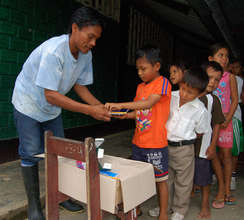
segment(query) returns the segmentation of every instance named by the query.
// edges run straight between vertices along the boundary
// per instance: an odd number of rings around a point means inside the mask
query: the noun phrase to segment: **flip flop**
[[[235,205],[236,204],[236,200],[234,196],[232,195],[227,195],[229,196],[225,195],[225,204],[228,205]]]
[[[225,200],[223,199],[214,199],[212,203],[212,207],[215,209],[220,209],[224,208],[225,204]]]

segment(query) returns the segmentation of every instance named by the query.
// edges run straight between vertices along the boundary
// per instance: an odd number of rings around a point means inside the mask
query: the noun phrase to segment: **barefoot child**
[[[209,61],[215,61],[219,63],[222,67],[224,72],[217,88],[214,93],[220,98],[221,102],[222,110],[225,116],[225,122],[221,126],[217,145],[220,151],[220,158],[223,165],[223,170],[225,186],[225,204],[231,205],[235,203],[235,199],[233,195],[232,196],[230,190],[230,186],[232,171],[232,152],[231,154],[233,143],[233,135],[232,118],[236,110],[238,103],[237,83],[234,75],[227,72],[229,61],[229,51],[226,45],[218,43],[210,47],[210,52],[208,57]]]
[[[212,127],[212,128],[208,133],[204,134],[202,138],[198,138],[195,145],[195,150],[196,154],[195,161],[195,165],[194,184],[195,184],[201,187],[202,196],[201,205],[201,210],[198,216],[200,218],[210,218],[211,216],[209,205],[209,201],[210,187],[212,180],[212,173],[211,160],[216,157],[216,145],[218,137],[220,125],[224,122],[225,118],[222,112],[221,104],[219,98],[211,93],[216,89],[221,78],[223,73],[223,68],[216,62],[212,61],[203,66],[203,70],[208,74],[209,78],[209,82],[205,92],[201,94],[199,98],[205,105],[207,109],[209,116],[209,121]],[[224,200],[222,200],[222,207],[224,207]]]
[[[172,95],[170,109],[170,115],[167,124],[166,124],[169,149],[169,178],[168,182],[169,190],[169,210],[173,212],[170,220],[183,220],[188,210],[193,183],[194,169],[194,144],[198,135],[208,132],[210,128],[207,111],[203,103],[197,97],[203,92],[204,92],[208,83],[208,75],[200,68],[190,68],[184,72],[183,81],[179,84],[180,90],[172,92]]]
[[[171,95],[171,86],[168,80],[164,77],[160,75],[159,71],[161,64],[160,55],[159,57],[160,49],[150,46],[146,46],[146,47],[139,49],[136,54],[136,65],[139,76],[143,82],[138,85],[136,95],[134,102],[120,103],[106,103],[104,106],[110,110],[118,110],[124,108],[134,110],[119,118],[122,119],[136,119],[136,127],[133,139],[132,154],[132,159],[150,163],[155,167],[155,175],[158,191],[160,211],[159,220],[167,220],[168,218],[167,212],[168,204],[168,190],[167,186],[168,172],[168,152],[167,133],[165,125],[168,119]]]

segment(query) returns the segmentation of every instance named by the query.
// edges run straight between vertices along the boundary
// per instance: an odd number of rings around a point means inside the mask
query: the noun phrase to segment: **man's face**
[[[206,71],[208,75],[209,79],[209,82],[206,88],[207,92],[211,92],[215,90],[218,86],[220,80],[222,76],[222,73],[219,71],[214,70],[212,67],[208,67]]]
[[[74,23],[72,26],[72,36],[74,40],[74,44],[73,45],[76,51],[80,51],[83,53],[88,53],[88,51],[92,49],[96,44],[96,40],[101,37],[102,31],[102,27],[98,25],[86,26],[80,29],[79,29],[78,25]]]

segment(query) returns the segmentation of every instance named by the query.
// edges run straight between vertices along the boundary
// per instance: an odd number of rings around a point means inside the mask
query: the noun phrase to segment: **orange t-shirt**
[[[169,80],[162,76],[160,76],[148,84],[144,83],[139,84],[137,88],[136,96],[133,101],[146,100],[151,94],[156,94],[161,95],[160,100],[149,109],[136,110],[136,127],[134,135],[132,142],[139,147],[144,148],[162,148],[168,146],[167,137],[167,131],[165,126],[168,119],[169,114],[170,110],[171,88],[171,84],[170,84]]]

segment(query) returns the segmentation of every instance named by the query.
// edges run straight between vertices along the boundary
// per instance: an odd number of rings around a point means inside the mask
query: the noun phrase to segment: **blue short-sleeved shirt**
[[[22,69],[16,80],[12,98],[12,102],[15,108],[20,112],[38,121],[43,122],[56,118],[61,112],[61,108],[47,102],[44,93],[44,89],[48,89],[56,91],[64,95],[67,94],[76,83],[82,85],[88,85],[93,83],[92,55],[90,50],[87,54],[80,52],[77,60],[72,55],[69,46],[69,35],[62,35],[60,36],[51,38],[43,43],[32,52],[24,64]]]

